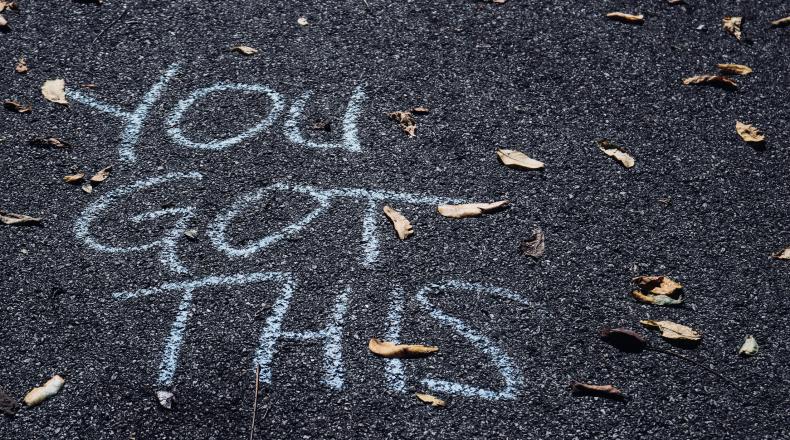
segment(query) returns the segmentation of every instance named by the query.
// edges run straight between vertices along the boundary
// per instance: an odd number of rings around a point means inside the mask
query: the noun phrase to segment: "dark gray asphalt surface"
[[[0,227],[2,282],[0,290],[0,386],[18,398],[57,372],[67,378],[63,392],[41,406],[0,420],[1,439],[247,439],[254,389],[251,365],[263,321],[253,315],[275,295],[240,287],[197,291],[174,383],[177,405],[171,413],[160,408],[153,397],[162,349],[178,307],[179,295],[159,295],[124,302],[111,293],[213,275],[257,271],[293,271],[299,285],[284,326],[291,330],[324,326],[336,293],[349,285],[352,290],[342,338],[346,377],[343,391],[331,391],[321,381],[321,352],[315,344],[283,343],[275,360],[273,384],[261,390],[256,438],[755,439],[790,438],[787,422],[790,349],[790,264],[767,257],[790,243],[789,29],[769,29],[767,21],[790,15],[790,4],[782,1],[690,1],[691,7],[671,7],[660,1],[512,1],[500,6],[468,0],[447,2],[319,1],[106,1],[102,6],[66,1],[20,0],[20,12],[7,12],[12,31],[0,34],[0,96],[34,104],[32,114],[0,113],[0,209],[44,217],[41,227]],[[229,260],[206,239],[206,227],[240,194],[274,182],[375,189],[456,197],[472,201],[512,200],[510,210],[477,219],[453,221],[439,217],[432,207],[394,203],[415,225],[415,237],[400,243],[380,216],[381,255],[373,268],[359,265],[362,202],[338,205],[293,238],[243,260]],[[317,139],[336,140],[347,98],[359,83],[367,94],[358,123],[362,152],[312,150],[294,145],[283,135],[283,115],[268,130],[226,151],[198,151],[177,146],[166,133],[165,118],[191,91],[222,81],[265,84],[282,94],[287,108],[305,89],[315,91],[302,126],[319,117],[333,121],[333,133],[307,133]],[[449,278],[513,289],[543,307],[546,313],[486,295],[444,295],[434,301],[502,347],[520,369],[525,384],[515,400],[495,401],[437,393],[450,407],[440,411],[417,403],[411,392],[424,390],[416,378],[432,375],[497,389],[503,382],[487,356],[426,314],[413,299],[420,286]],[[156,251],[111,256],[90,249],[74,235],[74,224],[87,206],[111,190],[169,172],[201,171],[202,182],[180,182],[127,199],[94,226],[108,243],[143,242],[169,228],[167,219],[137,227],[123,220],[166,204],[196,207],[200,241],[179,241],[178,252],[192,274],[174,275],[160,264]],[[120,120],[77,102],[66,108],[43,101],[38,88],[47,79],[64,78],[69,86],[95,82],[93,96],[129,110],[174,61],[184,65],[145,121],[134,164],[119,161]],[[635,327],[643,318],[676,320],[702,332],[703,345],[683,354],[715,368],[744,388],[741,392],[699,368],[658,353],[623,354],[597,340],[596,331],[602,325]],[[367,338],[385,333],[389,291],[398,285],[407,293],[402,339],[440,345],[441,355],[408,364],[407,393],[388,392],[384,379],[384,361],[367,353]],[[249,126],[269,110],[269,101],[222,93],[189,111],[181,128],[194,139],[222,138]],[[310,211],[312,200],[280,194],[269,206],[251,210],[232,227],[233,243],[248,242]],[[637,274],[668,274],[686,285],[686,306],[672,309],[638,304],[628,297],[630,278]],[[679,85],[684,76],[713,72],[718,62],[744,63],[756,69],[736,91]],[[570,379],[615,384],[629,396],[625,403],[569,395]],[[494,149],[518,148],[547,163],[544,173],[517,172],[497,164]],[[90,196],[60,180],[73,170],[93,171],[113,163],[113,175]],[[383,113],[417,105],[433,109],[418,119],[417,136],[409,139]],[[598,151],[593,141],[604,136],[629,148],[638,162],[628,171]],[[518,254],[518,246],[537,224],[546,232],[546,256],[535,263]],[[740,141],[734,130],[736,118],[763,128],[769,138],[762,152]],[[67,151],[29,146],[27,140],[40,134],[60,137],[76,145]],[[640,27],[607,21],[601,16],[613,10],[644,13],[647,22]],[[744,43],[720,30],[724,15],[744,15]],[[735,353],[746,334],[754,334],[762,349],[755,358],[740,358]],[[253,58],[227,52],[226,48],[241,43],[261,49]],[[12,68],[19,56],[26,55],[32,71],[20,76]],[[303,14],[312,24],[304,29],[295,22]],[[672,348],[651,333],[653,346]],[[123,14],[128,13],[93,42],[96,36]]]

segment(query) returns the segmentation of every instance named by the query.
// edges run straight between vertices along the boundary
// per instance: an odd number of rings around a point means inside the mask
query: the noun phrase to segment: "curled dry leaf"
[[[572,394],[577,395],[586,395],[604,397],[614,399],[621,399],[624,397],[622,391],[612,385],[597,385],[572,381],[570,385]]]
[[[545,237],[542,229],[538,227],[533,230],[530,238],[521,243],[520,250],[523,254],[535,258],[539,258],[545,253]]]
[[[682,82],[685,85],[708,85],[732,89],[737,88],[737,83],[730,78],[718,75],[699,75],[695,76],[684,78]]]
[[[670,306],[682,304],[682,297],[674,298],[670,296],[666,295],[658,295],[646,294],[638,290],[633,290],[630,295],[637,300],[646,303],[658,305],[663,306]]]
[[[644,16],[640,14],[639,15],[629,14],[621,12],[612,12],[605,15],[609,18],[609,19],[626,23],[637,24],[644,24]]]
[[[38,137],[30,140],[28,144],[41,147],[52,147],[60,149],[66,148],[70,148],[72,145],[58,138],[50,137],[46,138],[42,137]]]
[[[242,45],[238,45],[233,47],[232,46],[231,51],[232,51],[240,53],[244,55],[252,55],[257,54],[260,50],[247,46]]]
[[[69,175],[64,176],[63,180],[67,183],[73,184],[81,182],[84,178],[85,177],[85,173],[80,172],[75,174]]]
[[[415,114],[428,114],[430,110],[426,107],[422,106],[419,106],[412,109],[411,112]]]
[[[786,260],[790,260],[790,247],[788,247],[784,249],[771,255],[771,257],[775,259]]]
[[[414,137],[416,128],[416,121],[414,118],[412,113],[408,111],[395,111],[397,112],[386,113],[390,118],[400,123],[402,130],[410,136],[408,137]]]
[[[168,410],[171,410],[176,397],[174,395],[171,391],[158,390],[156,393],[157,400],[160,406]]]
[[[18,10],[18,6],[15,2],[1,1],[0,2],[0,12],[2,12],[5,10]]]
[[[742,37],[742,33],[741,29],[743,18],[741,17],[735,17],[725,16],[722,21],[722,25],[724,30],[734,36],[738,40],[740,41]]]
[[[30,113],[32,110],[32,106],[28,105],[24,105],[19,102],[14,100],[6,99],[3,104],[6,109],[14,111],[18,113]]]
[[[428,346],[416,344],[396,344],[376,338],[371,338],[369,342],[369,350],[376,355],[387,358],[415,358],[428,356],[439,351],[438,347],[434,346]]]
[[[770,23],[772,27],[781,27],[790,26],[790,16],[782,18],[773,21]]]
[[[505,207],[509,204],[508,200],[499,201],[490,203],[478,203],[454,205],[440,205],[437,210],[442,216],[452,218],[463,218],[480,216],[482,214],[496,211]]]
[[[599,335],[603,340],[621,351],[630,352],[639,352],[645,349],[647,343],[645,337],[636,331],[624,328],[615,328],[613,329],[605,327],[599,330]]]
[[[38,405],[48,398],[57,394],[61,389],[65,381],[61,376],[55,375],[44,384],[43,386],[34,388],[25,396],[23,400],[26,405],[30,407]]]
[[[62,79],[56,79],[54,80],[49,80],[45,81],[41,88],[42,95],[49,101],[64,105],[68,105],[65,94],[65,81]]]
[[[301,26],[307,26],[310,24],[307,18],[303,16],[302,16],[297,19],[297,23]]]
[[[761,143],[765,141],[765,137],[758,128],[751,125],[736,121],[736,131],[745,142],[754,143]]]
[[[396,230],[398,237],[402,240],[404,240],[413,234],[413,229],[411,224],[407,218],[394,209],[387,205],[385,205],[383,209],[384,213],[391,221],[395,230]]]
[[[28,72],[29,70],[26,60],[24,57],[20,57],[15,67],[15,71],[20,74],[24,74]]]
[[[501,162],[508,167],[525,169],[530,170],[539,170],[544,169],[544,163],[534,159],[530,158],[525,154],[517,150],[503,149],[498,149],[496,152]]]
[[[5,390],[0,386],[0,414],[11,416],[15,415],[19,411],[19,406],[16,400],[9,396]]]
[[[602,139],[597,141],[598,148],[608,156],[613,158],[621,163],[625,168],[632,168],[635,164],[635,159],[631,155],[627,153],[625,149],[612,143],[606,139]]]
[[[90,182],[94,184],[100,183],[104,181],[109,177],[110,173],[112,170],[112,166],[107,166],[95,174],[90,178]]]
[[[683,286],[677,282],[668,277],[662,276],[639,276],[632,279],[632,282],[645,292],[654,295],[659,295],[676,296],[681,293]]]
[[[0,211],[0,222],[6,225],[19,225],[36,224],[40,223],[42,219],[25,215]]]
[[[745,356],[752,356],[756,354],[759,350],[759,346],[755,338],[751,335],[746,337],[744,342],[740,348],[738,354]]]
[[[731,74],[743,75],[747,75],[753,72],[753,70],[749,66],[737,64],[729,64],[724,63],[715,65],[724,73]]]
[[[431,395],[422,393],[415,393],[415,395],[422,403],[429,404],[433,407],[445,407],[447,403],[443,400]]]
[[[689,327],[669,321],[640,320],[640,323],[647,328],[655,329],[659,329],[663,338],[671,340],[691,342],[698,342],[701,340],[701,336],[695,331]]]

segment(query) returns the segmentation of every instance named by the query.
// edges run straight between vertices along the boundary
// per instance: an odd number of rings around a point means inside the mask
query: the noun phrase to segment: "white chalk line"
[[[384,338],[392,343],[400,343],[400,330],[402,318],[404,302],[404,293],[402,288],[394,288],[390,294],[390,302],[387,319],[388,324],[388,328]],[[386,383],[391,390],[397,392],[404,392],[406,377],[402,361],[397,358],[386,359],[385,370]]]

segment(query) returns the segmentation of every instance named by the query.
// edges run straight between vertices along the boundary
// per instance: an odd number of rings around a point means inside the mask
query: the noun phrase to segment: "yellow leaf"
[[[740,348],[738,354],[746,356],[752,356],[757,353],[759,349],[759,345],[757,343],[756,339],[751,335],[746,337],[744,342]]]
[[[69,183],[77,183],[83,180],[85,173],[76,173],[78,174],[67,175],[63,177],[64,182]]]
[[[28,72],[29,68],[24,57],[20,57],[15,67],[15,71],[20,74],[24,74]]]
[[[44,98],[52,102],[64,105],[68,105],[65,94],[65,81],[62,79],[58,79],[54,80],[49,80],[44,83],[41,88],[41,91]]]
[[[7,225],[15,225],[36,224],[41,222],[41,218],[29,217],[31,216],[0,211],[0,222]]]
[[[621,12],[612,12],[605,15],[612,20],[628,23],[635,24],[640,24],[644,23],[644,16],[640,14],[638,15],[629,14]]]
[[[253,55],[259,53],[259,50],[251,47],[242,45],[238,45],[231,48],[231,51],[234,51],[240,53],[244,55]]]
[[[683,85],[712,85],[727,88],[737,88],[737,83],[730,78],[724,76],[716,75],[698,75],[683,79]]]
[[[717,64],[717,67],[723,72],[729,74],[746,75],[751,74],[753,70],[749,67],[745,65],[735,64]]]
[[[772,255],[771,257],[775,259],[786,260],[790,260],[790,247],[787,247],[787,248]]]
[[[778,19],[771,22],[771,26],[774,27],[782,27],[790,25],[790,16]]]
[[[24,403],[30,407],[38,405],[48,398],[57,394],[61,389],[65,381],[61,376],[55,375],[44,384],[43,386],[34,388],[24,397]]]
[[[413,229],[411,224],[407,218],[394,209],[387,205],[385,205],[383,209],[384,213],[391,221],[400,239],[404,240],[413,234]]]
[[[427,394],[419,393],[415,393],[416,397],[422,402],[426,404],[430,404],[433,407],[446,407],[446,402],[434,396]]]
[[[438,347],[421,345],[407,344],[397,344],[372,337],[369,342],[369,350],[376,355],[387,358],[411,358],[428,356],[439,351]]]
[[[625,168],[632,168],[635,164],[635,159],[622,148],[612,143],[608,139],[597,140],[598,148],[608,156],[613,158],[621,163]]]
[[[508,199],[491,203],[478,203],[454,205],[442,205],[438,207],[438,211],[442,216],[452,218],[461,218],[474,217],[501,209],[509,204]]]
[[[640,276],[632,279],[632,282],[636,284],[639,288],[648,293],[655,295],[662,295],[675,296],[680,293],[682,289],[682,285],[668,277],[662,276]]]
[[[701,340],[701,336],[695,331],[689,327],[669,321],[640,320],[640,323],[647,328],[658,329],[662,332],[661,336],[666,339],[693,342],[698,342]]]
[[[722,20],[722,24],[725,31],[736,37],[736,39],[740,41],[742,37],[741,29],[743,18],[741,17],[733,17],[727,16]]]
[[[751,125],[736,121],[736,131],[744,141],[752,143],[760,143],[765,141],[765,136],[761,133],[759,129]]]
[[[530,158],[525,154],[517,150],[503,149],[498,149],[497,154],[502,163],[507,166],[517,168],[521,168],[531,170],[537,170],[544,169],[544,163],[534,159]]]
[[[104,181],[108,178],[110,173],[112,169],[112,166],[107,166],[98,172],[90,178],[90,182],[94,184],[100,183]]]

